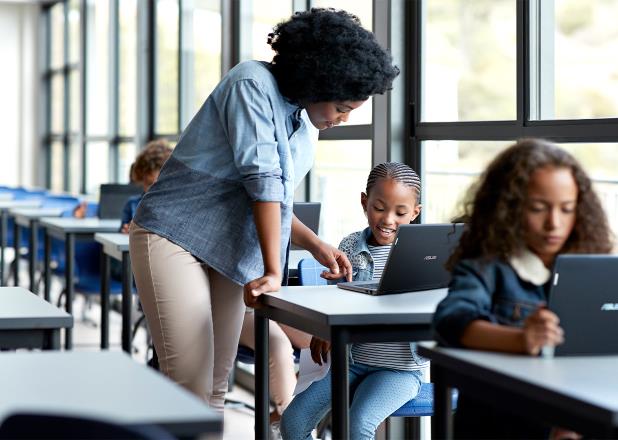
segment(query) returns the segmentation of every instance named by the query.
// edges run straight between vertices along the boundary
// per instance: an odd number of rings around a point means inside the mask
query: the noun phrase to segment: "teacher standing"
[[[275,27],[267,40],[276,54],[271,62],[246,61],[236,66],[223,78],[182,134],[174,152],[164,166],[157,181],[142,198],[130,230],[130,253],[138,292],[152,335],[162,372],[206,401],[213,408],[222,410],[229,372],[235,359],[245,306],[255,306],[259,295],[280,289],[289,240],[311,252],[318,261],[330,269],[333,278],[351,277],[351,266],[344,254],[322,241],[292,214],[294,189],[312,167],[318,132],[346,121],[350,113],[374,94],[386,92],[399,72],[388,53],[377,43],[373,34],[362,27],[357,17],[344,11],[329,8],[297,13]]]

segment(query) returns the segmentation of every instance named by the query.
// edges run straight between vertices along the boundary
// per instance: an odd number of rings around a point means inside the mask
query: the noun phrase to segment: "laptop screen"
[[[615,332],[618,327],[618,289],[616,285],[616,274],[618,274],[618,255],[570,255],[566,254],[557,256],[555,264],[549,298],[549,308],[557,314],[565,334],[565,342],[554,349],[555,356],[603,354],[618,354],[618,339]]]

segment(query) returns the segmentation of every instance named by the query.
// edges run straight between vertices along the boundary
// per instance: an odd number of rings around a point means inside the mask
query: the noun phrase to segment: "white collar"
[[[512,267],[520,278],[531,283],[539,286],[544,284],[551,278],[551,271],[545,267],[541,259],[527,248],[523,248],[514,254],[509,258],[509,262]]]

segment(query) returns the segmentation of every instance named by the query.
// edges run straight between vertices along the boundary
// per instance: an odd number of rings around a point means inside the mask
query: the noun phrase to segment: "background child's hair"
[[[136,182],[141,182],[145,176],[153,172],[160,170],[173,151],[168,142],[164,138],[147,143],[143,150],[138,155],[132,166],[131,173],[132,179]]]
[[[416,200],[418,204],[420,202],[421,186],[420,178],[414,170],[405,164],[396,162],[386,162],[375,166],[371,171],[368,177],[366,189],[367,197],[368,196],[376,181],[381,178],[390,178],[409,187],[415,188],[416,194]]]
[[[472,258],[490,259],[495,257],[506,259],[523,245],[523,220],[529,182],[534,171],[547,166],[570,169],[578,189],[575,226],[563,248],[564,253],[609,253],[612,248],[612,237],[605,214],[598,197],[592,188],[591,180],[576,159],[569,153],[548,141],[540,139],[522,139],[501,153],[493,160],[475,185],[470,189],[465,206],[465,214],[459,218],[466,222],[467,226],[455,251],[446,265],[451,270],[461,259]]]

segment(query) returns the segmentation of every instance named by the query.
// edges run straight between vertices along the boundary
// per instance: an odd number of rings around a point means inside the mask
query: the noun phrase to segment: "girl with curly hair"
[[[559,253],[609,253],[612,249],[612,236],[599,199],[593,190],[591,181],[581,166],[569,153],[544,140],[524,139],[499,154],[482,175],[464,216],[467,226],[454,253],[448,263],[453,273],[448,295],[439,305],[434,316],[436,340],[448,346],[537,355],[543,346],[560,344],[564,339],[557,315],[544,307],[547,301],[552,266]],[[455,421],[456,435],[466,438],[547,438],[550,429],[500,412],[499,405],[491,407],[474,400],[473,396],[461,395]]]
[[[363,28],[357,17],[344,11],[329,9],[313,9],[296,15],[275,27],[267,40],[276,54],[271,62],[247,61],[236,66],[226,74],[188,125],[157,179],[140,203],[130,229],[130,250],[137,289],[152,335],[162,372],[200,397],[217,410],[222,410],[229,373],[235,359],[244,312],[243,295],[247,306],[257,305],[259,295],[280,289],[290,240],[309,251],[338,278],[343,274],[350,277],[351,266],[342,252],[321,240],[292,214],[294,190],[312,166],[318,132],[346,121],[350,113],[374,94],[386,92],[399,72],[387,51],[380,47],[373,34]]]

